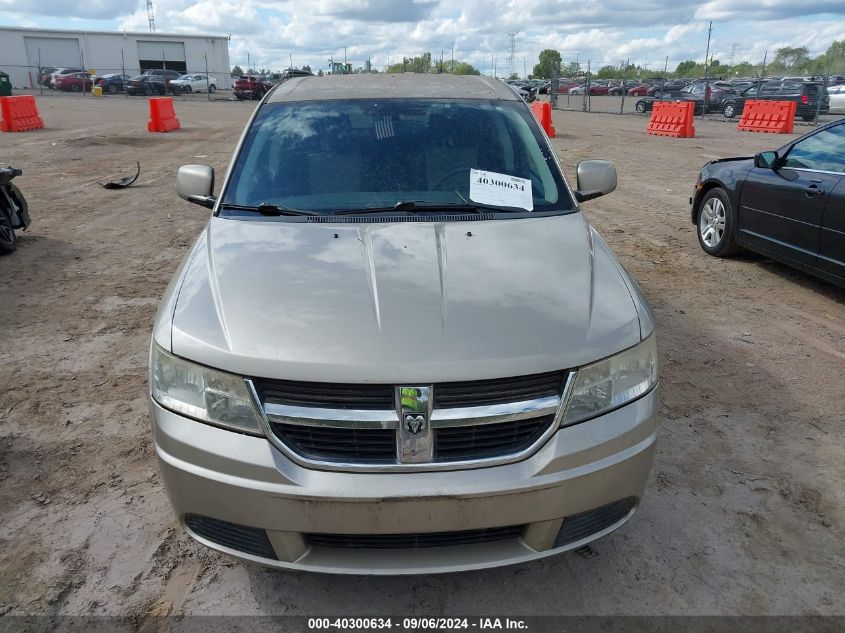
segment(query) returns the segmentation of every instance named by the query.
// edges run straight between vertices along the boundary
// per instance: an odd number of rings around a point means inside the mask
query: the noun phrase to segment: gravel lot
[[[577,161],[589,157],[614,159],[620,173],[615,194],[584,205],[586,214],[641,285],[657,315],[662,368],[661,438],[643,507],[625,527],[596,543],[594,558],[571,553],[538,562],[490,571],[426,577],[363,578],[287,573],[238,562],[194,544],[178,529],[160,482],[148,426],[146,363],[152,317],[167,282],[207,219],[208,211],[177,199],[174,174],[181,163],[211,163],[221,175],[254,104],[190,98],[176,103],[183,129],[168,135],[146,133],[146,99],[80,99],[67,95],[39,99],[46,130],[1,136],[0,161],[25,170],[18,182],[28,198],[33,221],[15,253],[0,262],[0,614],[390,614],[792,614],[845,615],[841,593],[845,582],[845,426],[845,291],[755,255],[717,261],[700,251],[689,217],[687,201],[699,167],[709,159],[778,147],[785,137],[737,132],[733,123],[696,121],[696,139],[648,137],[644,117],[555,111],[556,147],[570,175]],[[96,181],[132,172],[137,159],[143,172],[137,184],[124,191],[104,191]]]

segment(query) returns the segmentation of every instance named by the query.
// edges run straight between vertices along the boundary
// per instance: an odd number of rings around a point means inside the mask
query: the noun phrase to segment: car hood
[[[188,359],[244,375],[332,382],[456,381],[535,373],[583,365],[635,345],[642,338],[634,287],[609,250],[580,213],[552,217],[469,222],[311,223],[213,218],[200,237],[163,306],[174,306],[158,318],[171,321],[169,329],[157,323],[155,335],[159,344]]]

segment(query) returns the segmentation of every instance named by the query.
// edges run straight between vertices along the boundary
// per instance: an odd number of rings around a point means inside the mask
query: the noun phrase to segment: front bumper
[[[239,434],[187,419],[151,403],[155,447],[165,485],[176,513],[188,533],[207,546],[244,559],[277,567],[333,573],[378,574],[436,573],[485,568],[528,561],[578,547],[619,527],[632,515],[643,492],[653,459],[657,424],[657,389],[637,400],[602,417],[559,430],[534,455],[521,462],[472,470],[404,473],[355,473],[322,471],[301,467],[286,457],[266,439]],[[330,547],[310,543],[308,534],[375,535],[445,533],[523,525],[520,536],[497,541],[423,548],[383,549]],[[201,535],[186,525],[186,518],[199,516],[251,528],[265,531],[275,556],[254,555]],[[566,518],[610,505],[628,499],[630,511],[584,536],[557,546]]]

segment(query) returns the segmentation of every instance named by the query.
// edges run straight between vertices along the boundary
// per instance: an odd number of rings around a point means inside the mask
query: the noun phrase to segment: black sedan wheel
[[[646,105],[645,101],[638,101],[635,106],[636,111],[639,113],[645,113],[646,111]]]
[[[707,192],[701,202],[698,215],[698,237],[700,245],[708,254],[718,257],[725,257],[736,253],[738,249],[735,237],[735,231],[736,217],[726,193],[722,188],[714,188]]]
[[[144,94],[147,96],[151,96],[153,92],[153,88],[148,83],[144,88]]]
[[[736,105],[732,103],[728,103],[724,105],[723,111],[723,115],[728,119],[733,118],[736,114]]]
[[[107,88],[108,93],[113,95],[117,93],[118,89],[117,85],[114,84],[110,84]]]

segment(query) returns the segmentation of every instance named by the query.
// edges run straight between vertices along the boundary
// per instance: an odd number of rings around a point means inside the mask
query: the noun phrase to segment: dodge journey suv
[[[180,523],[200,543],[240,558],[276,567],[337,573],[398,574],[452,571],[518,563],[577,548],[620,527],[638,507],[652,462],[656,437],[657,369],[654,318],[641,292],[579,210],[579,203],[613,191],[617,172],[607,160],[580,162],[575,190],[568,185],[548,139],[525,103],[504,83],[486,78],[406,74],[293,78],[265,95],[244,132],[218,194],[210,166],[184,165],[176,176],[179,195],[214,212],[164,295],[154,326],[150,362],[151,413],[155,445],[163,479]]]

